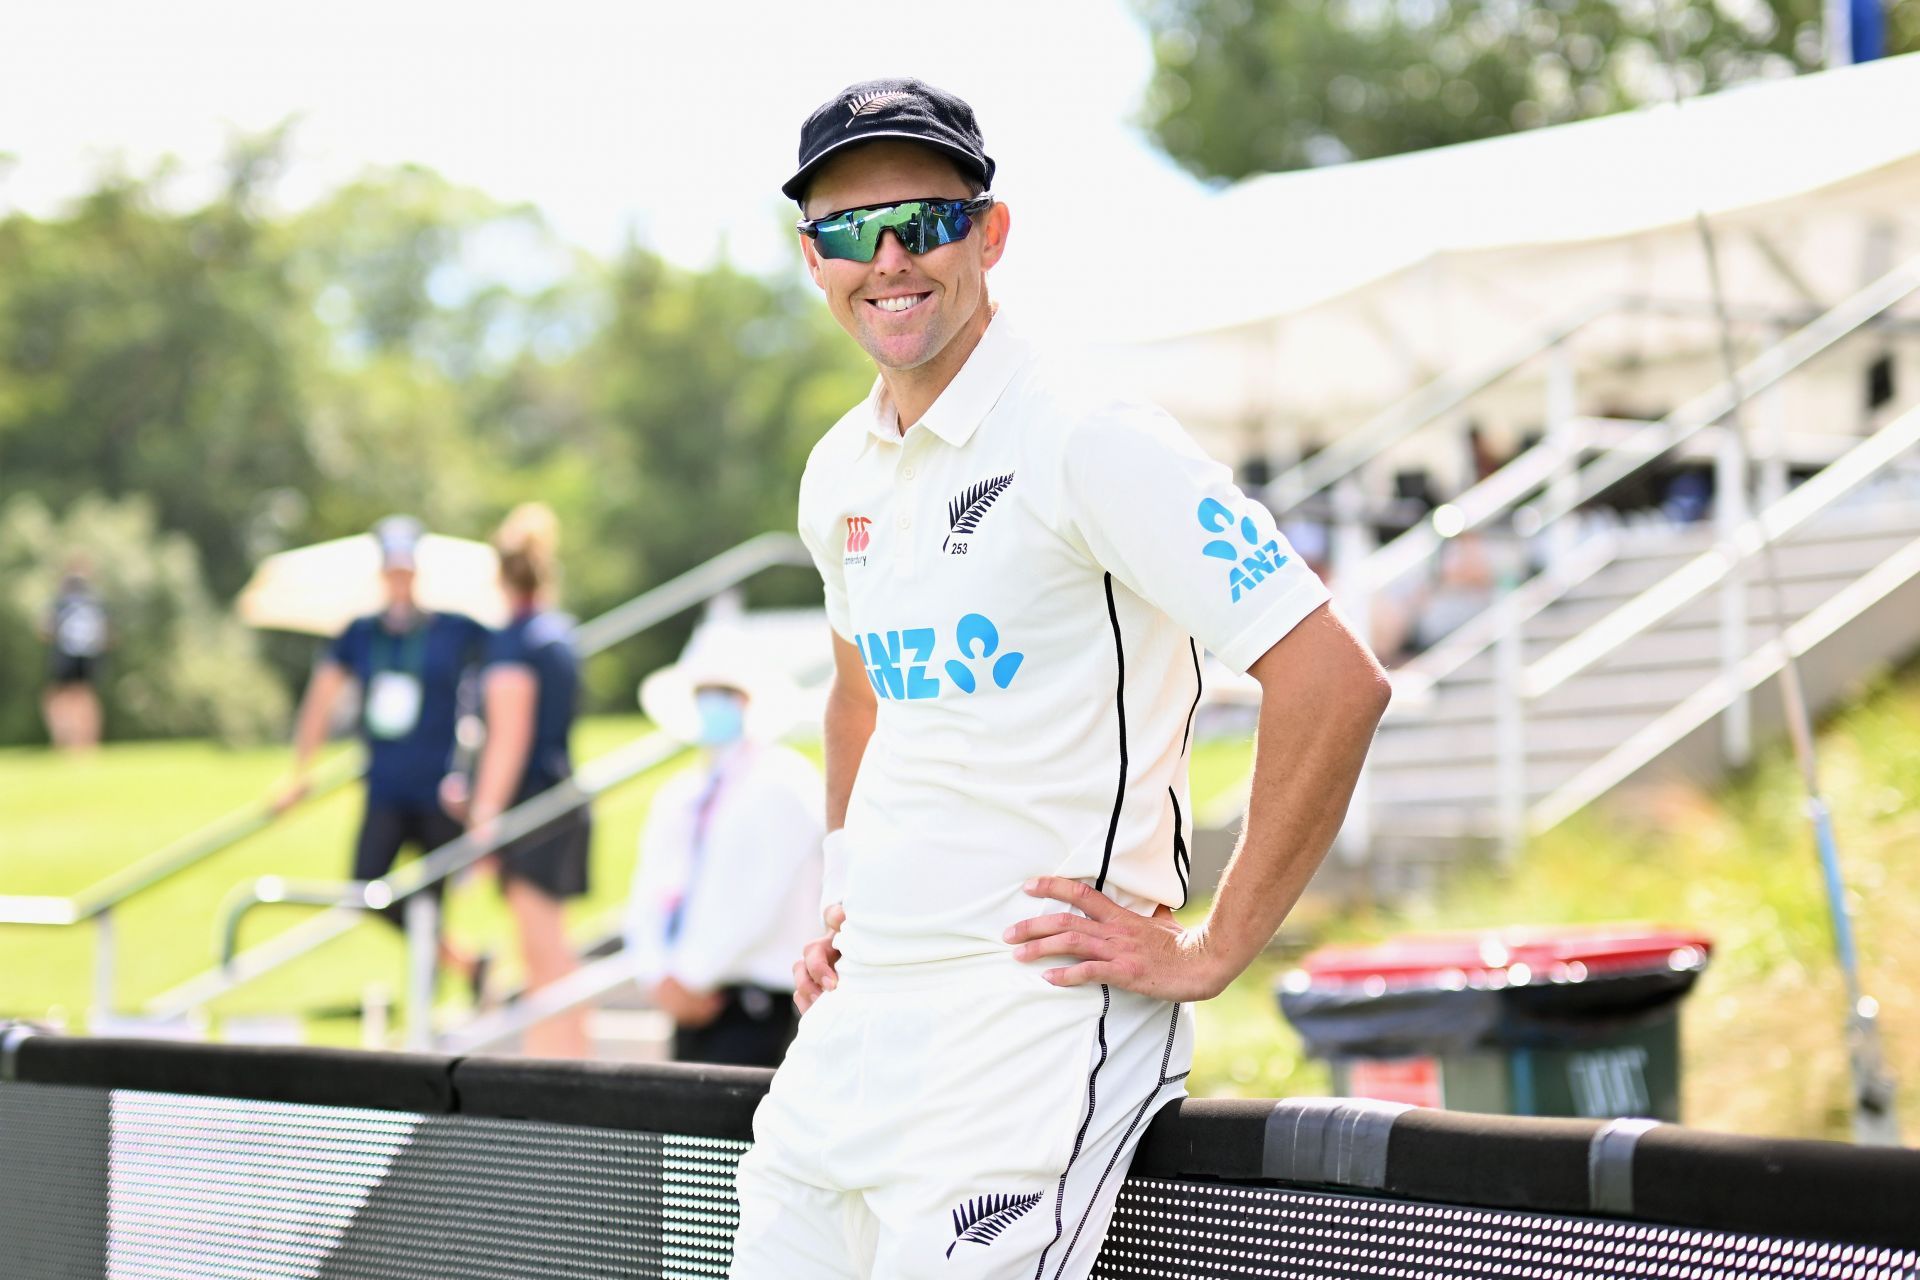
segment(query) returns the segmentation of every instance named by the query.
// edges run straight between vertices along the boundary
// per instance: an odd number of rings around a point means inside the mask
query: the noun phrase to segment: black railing
[[[246,1274],[257,1276],[724,1275],[733,1230],[732,1173],[769,1075],[744,1069],[578,1063],[53,1037],[18,1032],[0,1039],[0,1258],[33,1262],[22,1276]],[[1920,1275],[1920,1151],[1714,1135],[1662,1124],[1475,1116],[1336,1099],[1187,1101],[1166,1108],[1152,1124],[1122,1192],[1096,1277],[1298,1274],[1331,1276],[1840,1275],[1907,1280]]]

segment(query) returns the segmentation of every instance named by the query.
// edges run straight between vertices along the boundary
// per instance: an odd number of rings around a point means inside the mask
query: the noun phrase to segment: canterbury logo
[[[847,105],[851,117],[845,127],[850,128],[853,122],[861,116],[876,114],[890,105],[911,99],[912,95],[902,91],[882,91],[855,96]]]

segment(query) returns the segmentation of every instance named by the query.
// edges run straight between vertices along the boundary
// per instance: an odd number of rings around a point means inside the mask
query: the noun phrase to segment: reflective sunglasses
[[[995,202],[989,193],[970,199],[916,199],[875,207],[844,210],[818,219],[797,222],[798,232],[813,239],[822,258],[871,262],[877,253],[883,231],[893,230],[908,253],[918,255],[940,246],[966,239],[976,216]]]

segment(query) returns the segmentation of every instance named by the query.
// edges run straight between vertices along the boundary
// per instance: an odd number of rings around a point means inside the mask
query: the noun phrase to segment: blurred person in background
[[[469,827],[485,840],[501,813],[572,778],[570,737],[577,712],[579,669],[572,618],[552,608],[557,576],[558,521],[544,504],[528,503],[512,510],[493,537],[511,620],[489,640],[481,679],[486,735],[475,769],[468,815]],[[529,993],[573,972],[577,962],[565,933],[564,901],[587,893],[592,819],[584,806],[502,847],[493,861],[516,926]],[[584,1057],[590,1053],[584,1008],[543,1020],[526,1034],[524,1049],[536,1057]]]
[[[62,751],[87,752],[99,745],[103,719],[97,690],[101,662],[111,640],[107,610],[90,583],[91,565],[85,556],[77,553],[68,559],[60,588],[42,622],[41,636],[48,646],[48,679],[41,703],[52,746]]]
[[[416,553],[425,528],[411,517],[393,515],[375,527],[388,603],[381,612],[356,619],[330,643],[307,688],[298,713],[292,775],[272,799],[276,812],[284,812],[308,795],[312,763],[326,740],[337,704],[353,682],[362,694],[358,729],[368,748],[365,807],[353,857],[352,878],[364,882],[385,876],[405,847],[425,855],[462,835],[462,825],[440,803],[439,788],[453,761],[462,679],[482,656],[489,632],[479,623],[461,614],[426,611],[415,600]],[[478,998],[487,962],[460,950],[441,938],[440,961],[466,980]],[[404,903],[396,903],[381,914],[404,928]],[[443,881],[429,891],[441,898]]]
[[[821,777],[809,760],[774,742],[791,717],[793,693],[783,680],[740,648],[708,644],[679,664],[650,675],[641,690],[642,707],[659,728],[699,748],[700,762],[665,781],[650,807],[641,842],[626,931],[636,979],[674,1023],[674,1060],[777,1067],[797,1027],[791,960],[816,931],[824,824]]]

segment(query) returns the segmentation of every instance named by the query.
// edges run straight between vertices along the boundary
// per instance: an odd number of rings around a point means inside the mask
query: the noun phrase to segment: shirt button
[[[911,518],[907,515],[900,515],[897,520],[897,527],[902,530],[906,530],[910,528],[911,524]]]
[[[910,465],[903,468],[902,474],[905,479],[912,479],[915,474],[915,468]]]

